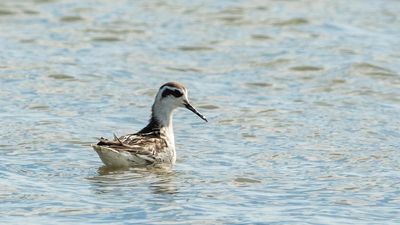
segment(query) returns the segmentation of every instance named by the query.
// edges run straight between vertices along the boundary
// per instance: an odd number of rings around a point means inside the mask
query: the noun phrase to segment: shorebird
[[[106,166],[117,167],[131,167],[146,166],[173,165],[176,160],[176,154],[173,127],[172,119],[174,110],[179,107],[185,107],[197,115],[207,123],[207,119],[194,108],[189,102],[187,89],[181,84],[174,82],[168,82],[160,87],[152,106],[151,115],[148,125],[143,128],[139,132],[118,137],[114,134],[113,140],[109,140],[104,138],[100,138],[98,143],[91,146],[97,153],[102,161]]]

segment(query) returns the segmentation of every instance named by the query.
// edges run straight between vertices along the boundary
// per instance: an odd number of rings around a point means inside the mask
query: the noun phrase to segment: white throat
[[[158,121],[160,126],[163,127],[172,127],[172,118],[175,107],[170,107],[172,106],[161,102],[155,102],[152,107],[152,116]]]
[[[174,140],[173,123],[173,111],[177,108],[169,104],[161,102],[156,102],[153,104],[152,111],[152,117],[158,121],[160,128],[160,130],[165,132],[163,132],[167,137],[172,145],[173,146],[175,146]]]

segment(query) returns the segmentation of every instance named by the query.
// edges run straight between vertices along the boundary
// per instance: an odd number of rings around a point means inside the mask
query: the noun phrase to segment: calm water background
[[[0,224],[104,223],[205,224],[236,223],[341,224],[400,224],[400,15],[400,1],[391,0],[317,1],[312,0],[292,1],[102,1],[54,0],[20,1],[2,0],[0,7]],[[206,124],[188,111],[178,110],[174,118],[178,160],[172,171],[116,170],[105,169],[96,154],[89,146],[99,136],[111,137],[113,132],[120,135],[136,131],[146,124],[153,98],[159,86],[170,79],[187,85],[193,104],[211,120]]]

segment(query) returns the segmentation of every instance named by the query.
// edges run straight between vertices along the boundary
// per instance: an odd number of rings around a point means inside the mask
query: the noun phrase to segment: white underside
[[[111,167],[123,167],[140,166],[144,166],[148,165],[148,161],[147,161],[143,158],[133,155],[127,152],[120,152],[107,147],[95,145],[92,145],[93,148],[97,153],[104,164]]]

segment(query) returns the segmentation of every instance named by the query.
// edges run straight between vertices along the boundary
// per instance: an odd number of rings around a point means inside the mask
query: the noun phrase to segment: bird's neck
[[[143,133],[158,132],[162,133],[168,137],[174,143],[173,123],[172,121],[174,108],[164,104],[160,103],[154,103],[152,107],[152,112],[150,120],[148,125],[140,131],[137,133]]]
[[[160,128],[172,128],[172,120],[174,108],[169,105],[163,104],[159,102],[158,103],[154,103],[152,107],[152,114],[151,116],[152,120],[156,120],[159,124]]]

